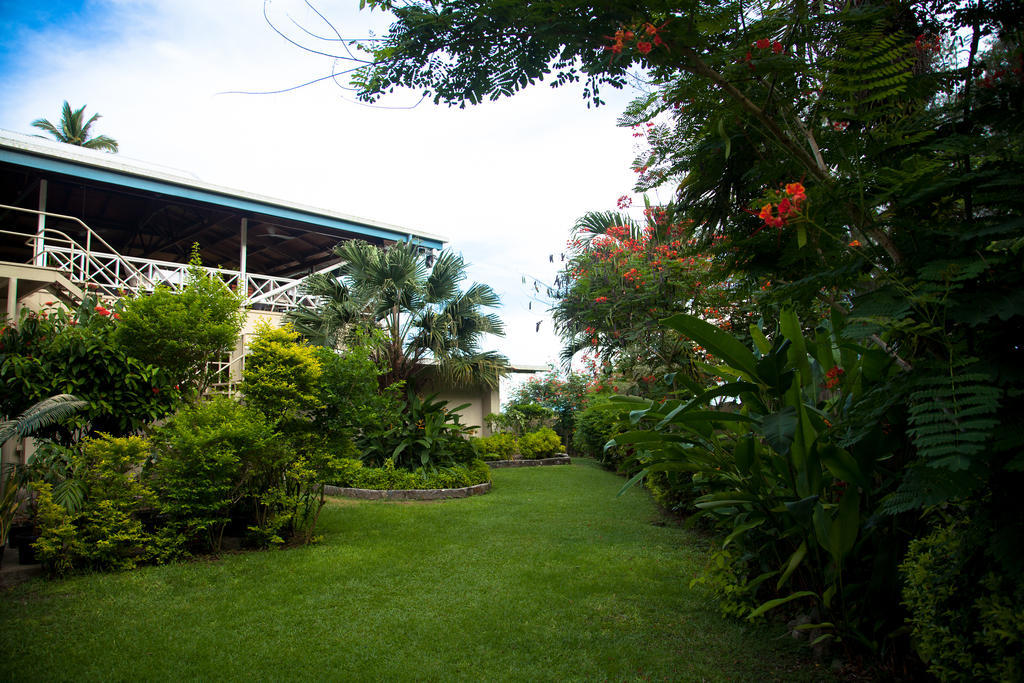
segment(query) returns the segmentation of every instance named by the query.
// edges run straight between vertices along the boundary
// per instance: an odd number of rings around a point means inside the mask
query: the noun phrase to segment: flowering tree
[[[579,221],[568,245],[570,257],[557,282],[564,283],[554,309],[555,320],[567,343],[562,356],[567,362],[582,350],[590,350],[593,375],[607,374],[613,364],[626,381],[649,388],[667,372],[685,368],[692,379],[703,375],[697,364],[714,360],[700,347],[664,329],[658,321],[678,311],[688,311],[715,321],[723,329],[744,329],[754,314],[744,295],[720,265],[714,250],[704,251],[697,249],[692,221],[678,215],[674,207],[649,207],[645,210],[646,224],[641,226],[622,214],[589,214]]]
[[[566,443],[570,443],[576,414],[585,408],[592,379],[585,374],[573,372],[564,377],[553,369],[541,378],[533,377],[513,391],[509,400],[509,405],[524,404],[537,404],[549,408],[555,413],[557,430]]]

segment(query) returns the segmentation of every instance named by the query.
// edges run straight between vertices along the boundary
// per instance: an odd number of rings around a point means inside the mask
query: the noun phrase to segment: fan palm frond
[[[59,394],[41,401],[31,406],[18,416],[13,419],[0,422],[0,445],[15,436],[24,438],[44,427],[66,421],[81,409],[88,406],[88,402],[69,394]]]

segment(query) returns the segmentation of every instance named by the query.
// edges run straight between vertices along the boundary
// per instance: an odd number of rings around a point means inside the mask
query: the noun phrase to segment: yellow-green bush
[[[545,427],[533,432],[529,433],[520,438],[518,443],[520,452],[523,457],[529,459],[553,457],[556,453],[563,452],[564,448],[560,438],[553,429]]]

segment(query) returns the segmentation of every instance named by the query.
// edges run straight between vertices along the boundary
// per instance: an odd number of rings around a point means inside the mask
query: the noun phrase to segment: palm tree
[[[466,265],[461,255],[445,249],[435,258],[422,253],[417,245],[409,240],[383,249],[358,240],[337,245],[335,252],[345,260],[340,269],[340,278],[310,278],[306,283],[307,292],[322,297],[323,304],[314,309],[301,309],[289,316],[297,329],[313,342],[336,347],[346,328],[356,324],[371,324],[382,330],[382,340],[378,346],[378,361],[389,369],[381,381],[386,385],[403,380],[417,389],[427,378],[427,374],[450,386],[483,385],[494,389],[508,370],[508,359],[494,351],[481,351],[480,344],[487,333],[504,337],[504,326],[498,315],[485,313],[483,309],[500,306],[499,296],[486,284],[475,283],[463,292],[459,286],[466,277]]]
[[[118,149],[117,141],[105,135],[90,138],[90,128],[101,117],[98,113],[93,115],[83,124],[85,105],[73,112],[68,102],[64,100],[60,125],[56,126],[47,119],[36,119],[31,125],[49,133],[59,142],[116,153]]]

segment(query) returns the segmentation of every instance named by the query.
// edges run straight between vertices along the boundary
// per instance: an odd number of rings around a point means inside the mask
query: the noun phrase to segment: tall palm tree
[[[479,384],[494,388],[508,371],[508,359],[494,351],[482,351],[480,345],[486,333],[504,337],[504,325],[496,314],[485,313],[484,309],[500,306],[499,296],[486,284],[474,283],[464,291],[459,286],[466,277],[466,265],[461,255],[445,249],[436,259],[421,252],[418,246],[409,240],[384,249],[357,240],[337,245],[335,252],[345,260],[340,269],[341,280],[328,278],[306,280],[307,291],[322,297],[323,302],[318,308],[301,310],[289,316],[296,327],[315,343],[331,346],[336,344],[344,327],[363,321],[381,328],[384,340],[378,347],[378,359],[390,369],[381,379],[386,385],[403,379],[416,389],[431,375],[440,381],[453,386]]]
[[[59,128],[46,119],[36,119],[31,125],[49,133],[59,142],[116,153],[118,149],[117,141],[105,135],[90,137],[90,128],[101,117],[98,113],[93,115],[83,124],[85,105],[73,112],[68,102],[64,100]]]

